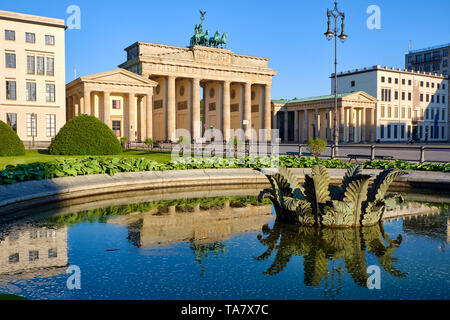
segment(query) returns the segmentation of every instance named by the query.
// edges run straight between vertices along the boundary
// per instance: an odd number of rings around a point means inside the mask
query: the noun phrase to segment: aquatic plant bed
[[[95,157],[63,159],[58,159],[47,162],[39,162],[12,166],[8,166],[0,172],[0,184],[12,184],[25,181],[49,179],[60,177],[79,176],[97,174],[107,174],[112,176],[117,173],[124,172],[164,171],[173,170],[200,169],[235,168],[271,168],[276,161],[279,167],[296,168],[310,168],[316,165],[322,165],[328,168],[348,169],[352,164],[336,159],[323,159],[308,157],[281,156],[277,158],[272,156],[263,158],[253,157],[246,157],[239,159],[208,158],[200,159],[182,159],[162,163],[143,158],[117,158]],[[380,169],[397,168],[403,170],[433,171],[450,172],[450,162],[438,164],[433,163],[419,164],[413,164],[406,161],[377,161],[366,161],[363,165],[364,169]]]

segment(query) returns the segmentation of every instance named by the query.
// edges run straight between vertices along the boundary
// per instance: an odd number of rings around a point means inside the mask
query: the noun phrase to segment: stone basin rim
[[[23,182],[9,185],[0,185],[0,215],[29,206],[37,206],[52,202],[81,198],[91,196],[133,191],[168,189],[183,187],[199,187],[234,186],[238,189],[251,185],[265,187],[269,185],[265,176],[255,170],[247,168],[229,168],[225,169],[199,169],[118,173],[114,177],[105,174],[58,178],[45,180]],[[450,190],[450,173],[425,171],[407,171],[408,175],[398,178],[392,185],[397,188],[413,189],[419,187],[440,190]],[[328,169],[331,183],[340,183],[347,169]],[[311,168],[291,168],[292,172],[299,177],[299,182],[303,182],[304,175],[311,172]],[[383,170],[363,169],[363,173],[375,175]]]

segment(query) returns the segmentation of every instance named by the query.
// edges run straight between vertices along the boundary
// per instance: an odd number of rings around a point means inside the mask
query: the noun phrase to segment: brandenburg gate
[[[152,138],[157,141],[177,140],[176,129],[188,130],[193,140],[201,138],[206,130],[215,129],[221,130],[226,141],[232,139],[232,130],[242,129],[246,139],[251,139],[252,128],[258,135],[257,139],[261,141],[270,140],[272,124],[271,93],[272,77],[278,73],[268,67],[268,58],[240,55],[226,49],[218,47],[221,39],[226,38],[226,33],[219,39],[217,32],[214,38],[207,38],[201,42],[206,36],[198,33],[201,26],[196,26],[196,33],[191,41],[191,47],[180,47],[158,44],[138,42],[126,48],[127,60],[120,67],[157,82],[151,105],[152,111],[145,113],[153,117],[152,122],[147,119],[146,123],[152,125]],[[266,129],[265,134],[259,135],[259,129]],[[199,88],[203,88],[203,97]],[[215,38],[217,42],[212,44]]]

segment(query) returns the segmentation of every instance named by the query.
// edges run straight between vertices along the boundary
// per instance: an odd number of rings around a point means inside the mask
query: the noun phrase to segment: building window
[[[395,91],[394,98],[394,100],[398,100],[398,91]]]
[[[411,86],[412,84],[412,80],[408,80],[408,85]]]
[[[26,33],[25,35],[25,39],[27,43],[35,43],[35,34],[33,33]]]
[[[445,67],[449,66],[448,65],[448,60],[443,60],[442,66]]]
[[[385,77],[381,77],[381,82],[384,83],[385,81]]]
[[[52,114],[47,114],[46,117],[46,133],[47,137],[54,137],[56,134],[56,115]]]
[[[47,57],[47,75],[53,76],[54,74],[54,58],[52,57]]]
[[[442,120],[445,120],[445,109],[442,109]]]
[[[416,63],[422,63],[423,61],[423,56],[421,55],[416,55]]]
[[[355,87],[355,81],[351,81],[351,87]]]
[[[9,255],[9,264],[14,264],[19,262],[20,261],[19,257],[19,253],[14,253],[16,254]]]
[[[43,56],[37,56],[37,68],[36,73],[39,75],[44,75],[45,71],[44,58]]]
[[[49,259],[53,258],[57,258],[57,248],[52,248],[48,250],[48,257]]]
[[[46,84],[46,101],[49,102],[55,102],[55,84]]]
[[[432,70],[434,71],[438,71],[440,68],[440,63],[438,62],[437,62],[433,63],[433,65]]]
[[[425,53],[425,62],[430,62],[431,60],[431,53]]]
[[[406,93],[404,92],[402,92],[402,100],[404,101],[406,98]]]
[[[29,261],[31,262],[39,260],[39,251],[35,250],[36,251],[29,251]]]
[[[112,103],[112,109],[120,110],[121,108],[121,101],[119,100],[113,100]]]
[[[419,133],[420,139],[423,139],[423,126],[419,126]]]
[[[5,30],[5,40],[15,41],[15,31],[11,30]]]
[[[391,137],[391,125],[387,125],[387,139],[390,139]]]
[[[112,123],[112,129],[115,134],[117,137],[121,137],[121,121],[119,120],[113,120]]]
[[[6,81],[6,98],[9,100],[16,100],[16,81]]]
[[[34,74],[35,72],[35,56],[27,56],[27,74]]]
[[[55,37],[51,35],[45,35],[45,44],[48,45],[55,45]]]
[[[430,95],[428,94],[426,94],[426,102],[429,102],[430,98]]]
[[[394,130],[393,128],[394,132],[394,139],[398,139],[398,126],[396,125],[394,125]]]
[[[387,117],[390,118],[392,117],[392,107],[388,106],[387,110],[388,108],[388,113]]]
[[[424,101],[423,98],[423,94],[420,94],[420,101],[423,102]]]
[[[440,101],[440,95],[436,95],[436,103],[439,103]]]
[[[430,83],[428,82],[426,82],[426,87],[429,88],[430,87]]]
[[[385,106],[381,106],[381,117],[383,117],[384,119],[385,115]]]
[[[380,138],[383,139],[384,139],[384,133],[385,129],[384,125],[381,125],[380,128]]]
[[[401,125],[400,128],[400,135],[401,139],[404,139],[405,137],[405,125]]]
[[[388,77],[388,83],[392,83],[392,78],[390,77]]]
[[[31,137],[32,136],[37,136],[37,119],[36,117],[32,117],[32,114],[27,114],[27,136]]]
[[[384,101],[391,101],[391,90],[389,89],[382,89],[382,95],[381,100]]]
[[[13,130],[14,131],[17,133],[17,114],[15,113],[7,113],[6,117],[7,123]]]
[[[420,81],[420,87],[423,87],[424,86],[424,82],[422,81]]]
[[[411,119],[412,113],[412,108],[408,108],[408,118]]]
[[[36,83],[34,82],[27,82],[26,85],[26,97],[27,101],[36,101]]]
[[[6,68],[16,68],[16,54],[14,53],[5,53],[5,64]]]
[[[443,57],[447,57],[448,55],[448,49],[444,49],[443,52]]]
[[[403,107],[402,107],[401,111],[402,109],[401,115],[402,119],[405,119],[406,117],[406,109],[407,108]]]
[[[395,78],[395,84],[398,84],[398,78]]]
[[[410,91],[408,94],[408,101],[411,101],[412,99],[412,94]]]

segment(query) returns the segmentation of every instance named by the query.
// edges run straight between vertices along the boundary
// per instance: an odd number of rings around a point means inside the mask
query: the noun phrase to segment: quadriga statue
[[[377,224],[383,217],[386,207],[395,206],[397,202],[404,202],[400,194],[387,194],[389,185],[398,177],[408,173],[397,169],[387,169],[380,173],[369,188],[371,175],[362,174],[362,165],[356,165],[349,168],[345,175],[341,186],[330,185],[330,177],[325,167],[317,165],[312,168],[312,175],[306,175],[304,184],[300,186],[296,177],[288,168],[281,168],[276,172],[270,172],[266,169],[256,169],[266,175],[273,188],[263,190],[259,196],[259,202],[268,197],[274,205],[278,220],[308,226],[348,227],[371,226]]]

